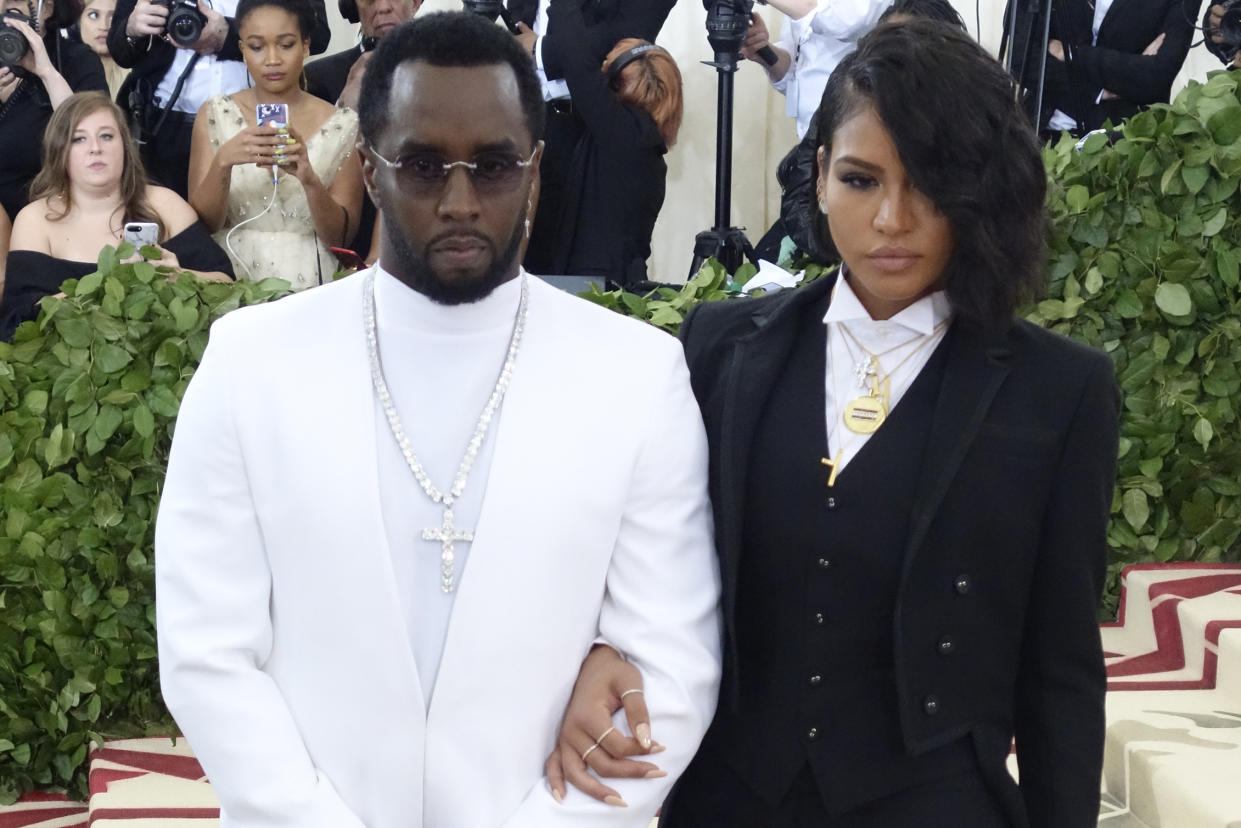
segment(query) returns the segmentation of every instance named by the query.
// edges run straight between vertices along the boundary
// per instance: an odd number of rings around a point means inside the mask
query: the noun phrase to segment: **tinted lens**
[[[505,189],[517,183],[521,175],[524,159],[512,153],[488,152],[475,157],[466,170],[475,188],[480,191],[493,192]],[[418,153],[401,158],[398,162],[398,172],[407,186],[424,191],[442,187],[454,165],[464,165],[464,161],[451,164],[442,156],[432,153]]]
[[[474,162],[476,166],[472,172],[476,181],[492,184],[502,184],[514,182],[520,175],[522,159],[515,155],[503,153],[485,153],[476,157]]]

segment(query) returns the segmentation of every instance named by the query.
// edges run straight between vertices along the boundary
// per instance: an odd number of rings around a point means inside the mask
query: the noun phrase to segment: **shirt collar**
[[[923,335],[929,335],[943,322],[951,316],[951,308],[945,290],[939,290],[921,298],[886,321],[873,320],[856,295],[845,276],[843,266],[835,284],[829,305],[823,319],[824,323],[844,322],[874,325],[897,324]]]

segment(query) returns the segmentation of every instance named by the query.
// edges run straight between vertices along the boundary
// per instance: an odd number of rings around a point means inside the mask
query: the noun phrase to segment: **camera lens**
[[[178,8],[170,14],[167,23],[167,31],[173,42],[182,47],[190,47],[197,41],[203,31],[203,18],[196,8]]]
[[[1241,47],[1241,7],[1229,7],[1221,18],[1218,28],[1223,43],[1230,46]]]
[[[12,66],[18,64],[30,48],[28,42],[20,32],[0,21],[0,64]],[[25,20],[25,16],[18,14],[5,14],[6,17],[14,17]]]

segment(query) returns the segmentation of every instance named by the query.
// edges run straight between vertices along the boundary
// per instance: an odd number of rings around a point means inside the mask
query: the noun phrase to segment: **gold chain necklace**
[[[841,415],[845,426],[855,433],[868,434],[875,432],[886,420],[890,407],[891,378],[917,354],[921,352],[949,324],[947,319],[936,326],[928,336],[920,334],[916,337],[878,354],[870,352],[843,323],[839,323],[850,358],[857,366],[866,366],[855,371],[861,386],[869,376],[870,386],[864,392],[847,403]],[[892,369],[885,372],[878,358],[912,343],[920,337],[922,342],[914,348]],[[857,359],[850,345],[850,339],[866,356],[867,360]]]

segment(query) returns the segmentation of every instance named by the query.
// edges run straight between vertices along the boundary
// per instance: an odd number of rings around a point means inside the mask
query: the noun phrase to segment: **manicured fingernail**
[[[286,143],[289,145],[294,145],[297,143],[296,139],[290,137],[286,139]]]
[[[649,751],[650,754],[656,754],[664,752],[666,750],[666,746],[658,743],[653,743],[653,744]]]
[[[278,133],[281,134],[288,134],[288,128],[283,126],[278,128]]]
[[[668,776],[667,772],[658,769],[654,769],[647,772],[644,776],[644,778],[649,779],[662,778]]]
[[[552,795],[555,800],[558,804],[563,804],[564,794],[559,790],[552,788]]]
[[[608,795],[603,801],[607,804],[617,807],[628,807],[626,802],[618,796],[614,795]]]
[[[652,742],[650,730],[650,725],[647,723],[639,723],[635,729],[635,736],[644,749],[650,749]]]

